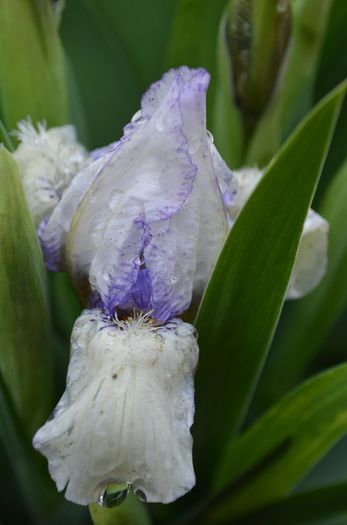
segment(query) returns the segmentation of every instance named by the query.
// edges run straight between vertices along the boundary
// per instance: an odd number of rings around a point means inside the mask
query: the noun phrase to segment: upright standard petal
[[[61,198],[64,191],[76,174],[87,161],[88,155],[84,147],[77,140],[74,126],[68,125],[47,130],[41,122],[36,129],[29,121],[23,121],[18,124],[17,136],[21,142],[14,153],[14,157],[18,164],[25,193],[34,222],[38,226],[41,221],[48,217]]]
[[[162,80],[152,85],[143,97],[141,109],[125,128],[123,138],[105,150],[97,151],[94,156],[101,167],[95,176],[89,171],[91,183],[81,190],[83,176],[78,176],[57,208],[41,238],[44,252],[59,254],[56,267],[66,265],[80,293],[92,299],[92,305],[100,305],[111,315],[116,308],[127,310],[134,307],[144,310],[154,309],[154,316],[162,322],[183,312],[190,304],[193,293],[201,294],[217,257],[227,232],[227,219],[205,123],[205,97],[210,75],[204,70],[183,67],[166,73]],[[64,214],[64,205],[74,201],[74,214]],[[63,230],[59,225],[57,234],[57,224],[63,220],[65,224]]]
[[[120,321],[116,318],[109,318],[98,309],[84,311],[74,326],[71,342],[71,353],[66,390],[55,410],[53,416],[35,435],[33,443],[48,459],[50,473],[60,491],[66,487],[65,497],[75,503],[84,504],[98,501],[110,484],[126,483],[131,485],[135,494],[148,501],[168,503],[183,495],[195,485],[195,479],[192,461],[192,440],[190,432],[194,414],[193,377],[198,357],[198,348],[192,326],[178,319],[173,319],[164,326],[155,326],[148,315]]]
[[[327,267],[328,259],[327,255],[328,249],[328,233],[329,227],[328,222],[314,211],[310,210],[305,221],[296,259],[287,291],[286,299],[297,299],[302,297],[310,292],[318,285],[325,274]],[[255,168],[246,168],[241,170],[233,172],[230,178],[224,177],[221,181],[226,206],[228,210],[230,221],[230,225],[232,226],[240,212],[259,182],[263,175],[262,171]]]

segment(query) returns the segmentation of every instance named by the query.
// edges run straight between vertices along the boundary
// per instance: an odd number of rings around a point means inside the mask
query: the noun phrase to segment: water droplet
[[[142,117],[142,110],[138,110],[133,116],[131,120],[131,122],[135,122],[139,121]]]
[[[211,142],[212,143],[214,143],[214,138],[211,132],[207,130],[207,135]]]
[[[98,505],[108,508],[112,508],[120,505],[124,502],[128,495],[131,487],[131,483],[124,483],[120,484],[110,484],[106,489],[102,495],[98,499]]]
[[[147,500],[145,493],[142,490],[138,489],[134,492],[135,496],[141,501],[144,502],[148,501]]]

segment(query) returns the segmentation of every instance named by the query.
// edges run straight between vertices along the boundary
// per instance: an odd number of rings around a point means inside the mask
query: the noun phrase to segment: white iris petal
[[[286,299],[297,299],[302,297],[314,289],[320,282],[326,273],[328,262],[328,237],[329,225],[327,221],[311,209],[304,224],[304,228],[300,242],[294,268],[288,287]]]
[[[304,224],[303,231],[298,250],[297,255],[292,274],[287,290],[286,299],[297,299],[302,297],[310,292],[318,285],[325,274],[327,267],[328,260],[327,256],[328,248],[328,233],[329,227],[328,222],[314,211],[310,210]],[[255,168],[246,168],[238,171],[234,171],[227,181],[225,177],[221,182],[222,190],[232,226],[240,212],[260,180],[264,172]]]
[[[75,175],[87,161],[88,154],[84,147],[77,141],[75,128],[71,125],[47,129],[41,122],[36,129],[29,121],[21,121],[18,125],[17,135],[21,143],[13,154],[19,166],[21,178],[28,203],[33,219],[36,225],[49,215],[60,200],[63,193]]]
[[[116,308],[127,310],[134,307],[143,311],[154,310],[154,317],[161,322],[179,315],[201,296],[227,233],[227,217],[217,178],[222,162],[210,140],[206,128],[205,106],[209,75],[205,70],[182,67],[166,73],[160,81],[151,85],[142,98],[141,109],[124,129],[124,134],[119,142],[91,153],[95,161],[76,176],[48,221],[39,233],[46,263],[50,269],[67,269],[78,292],[89,305],[101,305],[111,315]]]
[[[34,446],[48,458],[50,473],[60,491],[66,487],[65,498],[80,504],[87,504],[98,500],[108,485],[114,483],[131,483],[135,493],[140,490],[149,502],[171,502],[184,494],[194,486],[195,479],[192,461],[192,439],[190,432],[194,414],[193,377],[198,357],[198,348],[192,326],[178,319],[173,319],[163,326],[153,326],[148,315],[126,321],[111,320],[98,309],[84,311],[74,325],[71,342],[72,353],[69,366],[66,390],[55,410],[54,415],[34,436]]]

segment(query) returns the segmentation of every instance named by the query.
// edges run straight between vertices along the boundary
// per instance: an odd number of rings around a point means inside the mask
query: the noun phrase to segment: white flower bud
[[[88,154],[84,147],[77,142],[75,128],[71,125],[47,129],[41,122],[36,129],[29,121],[21,121],[18,125],[17,135],[21,143],[14,153],[14,157],[20,169],[21,179],[32,216],[36,227],[44,217],[48,217],[61,198],[62,194],[78,171],[87,163]]]
[[[134,492],[147,501],[168,503],[183,495],[195,485],[195,479],[192,461],[192,438],[189,430],[192,424],[194,415],[193,376],[198,357],[198,349],[193,326],[175,318],[162,326],[154,326],[148,315],[121,321],[107,317],[98,309],[84,311],[75,323],[71,341],[72,350],[68,373],[66,390],[55,410],[53,417],[35,434],[33,445],[48,458],[50,473],[60,491],[66,487],[65,497],[75,503],[86,504],[100,500],[107,487],[112,484],[131,484]]]

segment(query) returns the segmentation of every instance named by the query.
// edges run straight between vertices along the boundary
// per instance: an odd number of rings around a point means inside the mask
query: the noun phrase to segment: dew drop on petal
[[[142,117],[142,110],[138,110],[133,116],[131,120],[131,122],[135,122],[139,121]]]
[[[210,131],[208,129],[207,131],[207,135],[210,140],[211,143],[214,143],[214,137]]]
[[[107,487],[102,495],[98,499],[98,504],[103,507],[108,508],[112,508],[120,505],[124,502],[128,495],[131,487],[131,483],[124,483],[120,484],[112,484]]]

